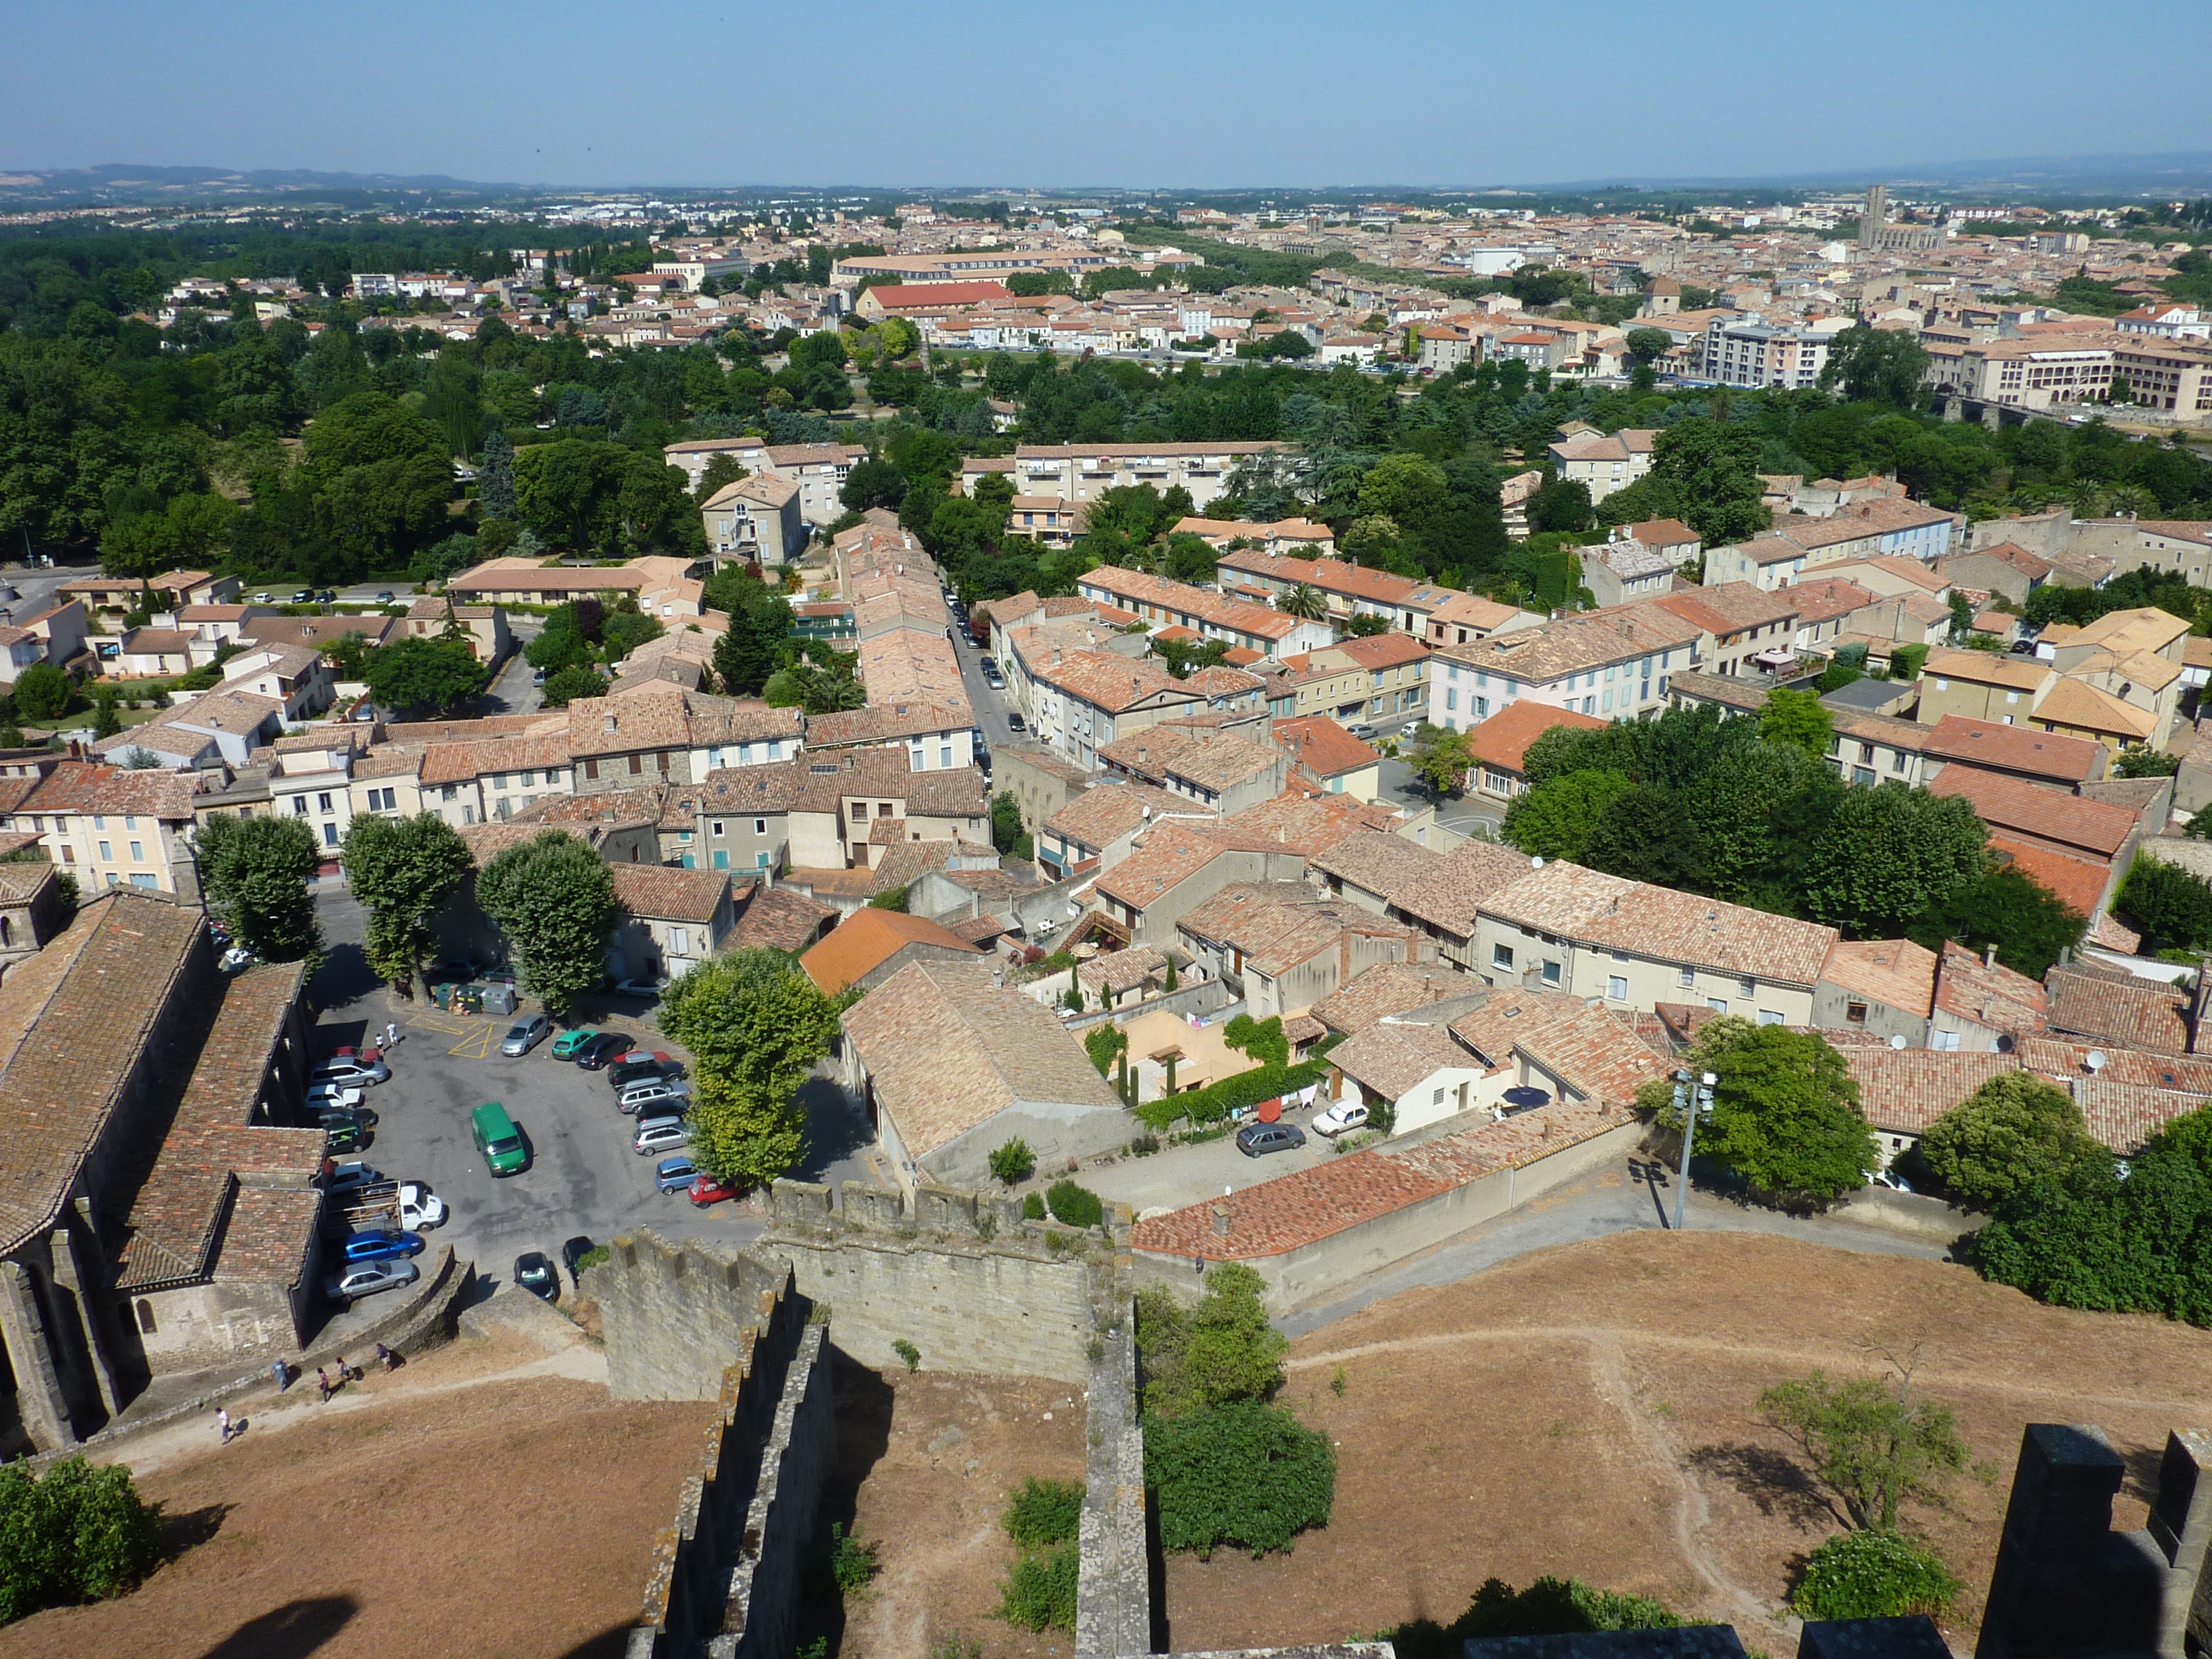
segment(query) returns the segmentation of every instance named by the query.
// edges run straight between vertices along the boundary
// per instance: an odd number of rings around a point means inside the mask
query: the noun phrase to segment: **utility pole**
[[[1680,1181],[1676,1194],[1673,1229],[1677,1231],[1684,1230],[1686,1193],[1690,1183],[1690,1171],[1694,1126],[1700,1116],[1711,1115],[1717,1074],[1708,1070],[1701,1074],[1692,1097],[1690,1073],[1686,1069],[1675,1072],[1674,1102],[1683,1111],[1683,1145]]]

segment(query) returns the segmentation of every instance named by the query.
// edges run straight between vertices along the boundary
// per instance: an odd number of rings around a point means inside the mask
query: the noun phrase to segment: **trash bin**
[[[454,987],[449,982],[442,982],[431,988],[431,996],[435,1006],[441,1011],[450,1011]]]
[[[486,1012],[499,1015],[511,1015],[516,1011],[517,1000],[514,988],[502,984],[495,984],[487,988],[482,994],[483,1006]]]

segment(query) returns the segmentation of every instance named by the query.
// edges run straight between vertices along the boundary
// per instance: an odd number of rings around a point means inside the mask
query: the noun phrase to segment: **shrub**
[[[1158,1495],[1160,1536],[1164,1549],[1196,1551],[1202,1558],[1222,1543],[1249,1548],[1256,1555],[1287,1548],[1297,1532],[1327,1523],[1333,1506],[1336,1464],[1328,1437],[1301,1424],[1289,1411],[1248,1398],[1170,1419],[1147,1419],[1145,1435],[1146,1484]]]
[[[52,664],[37,663],[25,668],[15,680],[15,695],[20,713],[34,720],[57,719],[66,712],[75,694],[75,683],[65,671]]]
[[[902,1338],[896,1340],[890,1345],[894,1352],[904,1364],[910,1373],[917,1370],[921,1355],[918,1347],[908,1340]]]
[[[575,1263],[574,1273],[578,1275],[610,1260],[610,1250],[607,1245],[596,1245],[580,1255]]]
[[[1034,1171],[1036,1160],[1033,1153],[1022,1138],[1016,1137],[1000,1145],[988,1154],[988,1168],[993,1177],[1003,1184],[1010,1186],[1025,1178]]]
[[[1180,1118],[1199,1126],[1218,1121],[1233,1111],[1300,1090],[1320,1079],[1328,1069],[1320,1060],[1324,1049],[1318,1044],[1309,1060],[1293,1066],[1265,1065],[1224,1078],[1206,1087],[1145,1103],[1135,1109],[1135,1115],[1151,1128],[1165,1133]]]
[[[1146,1377],[1142,1407],[1146,1413],[1170,1417],[1236,1400],[1269,1400],[1281,1388],[1286,1339],[1271,1326],[1261,1298],[1265,1281],[1248,1265],[1224,1262],[1207,1274],[1207,1292],[1188,1310],[1164,1287],[1148,1287],[1136,1297],[1137,1340]]]
[[[0,1468],[0,1624],[9,1623],[47,1606],[109,1598],[129,1589],[159,1562],[162,1543],[159,1511],[138,1498],[129,1470],[121,1465],[94,1466],[78,1455],[52,1465],[42,1480],[20,1466]]]
[[[1127,1036],[1119,1026],[1109,1022],[1094,1026],[1085,1034],[1083,1040],[1085,1050],[1102,1075],[1110,1075],[1115,1060],[1127,1050]]]
[[[1283,1033],[1280,1017],[1272,1017],[1264,1021],[1255,1021],[1247,1014],[1238,1014],[1229,1020],[1224,1029],[1224,1045],[1239,1049],[1263,1065],[1286,1067],[1289,1062],[1289,1043]]]
[[[1035,1192],[1026,1194],[1023,1201],[1022,1215],[1024,1220],[1041,1221],[1046,1218],[1046,1209],[1043,1196]]]
[[[1030,1476],[1010,1498],[1001,1522],[1013,1542],[1026,1548],[1064,1543],[1078,1537],[1085,1489],[1080,1482],[1042,1480]]]
[[[1468,1639],[1516,1636],[1540,1636],[1682,1627],[1686,1621],[1663,1604],[1650,1598],[1598,1589],[1577,1579],[1546,1576],[1518,1593],[1498,1578],[1487,1579],[1474,1595],[1468,1609],[1449,1626],[1440,1627],[1428,1619],[1414,1620],[1387,1633],[1400,1659],[1459,1659]]]
[[[1925,1542],[1897,1532],[1861,1531],[1835,1535],[1811,1553],[1803,1578],[1793,1595],[1790,1606],[1803,1618],[1831,1620],[1905,1616],[1915,1613],[1941,1617],[1964,1588]]]
[[[1031,1631],[1054,1629],[1073,1631],[1075,1620],[1080,1553],[1075,1542],[1066,1542],[1042,1551],[1024,1554],[1015,1563],[1001,1590],[1001,1601],[994,1616]]]
[[[848,1594],[866,1587],[881,1569],[876,1555],[876,1545],[848,1534],[842,1523],[832,1523],[829,1562],[830,1575],[841,1593]]]
[[[1103,1204],[1098,1195],[1073,1181],[1064,1179],[1053,1184],[1047,1191],[1046,1200],[1054,1218],[1069,1226],[1088,1228],[1099,1225],[1103,1218]]]

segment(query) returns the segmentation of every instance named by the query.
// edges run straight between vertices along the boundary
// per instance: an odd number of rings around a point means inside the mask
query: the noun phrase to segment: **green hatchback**
[[[580,1048],[596,1038],[599,1034],[595,1030],[586,1028],[562,1032],[554,1041],[550,1051],[555,1060],[573,1062]]]
[[[529,1164],[529,1152],[516,1126],[502,1104],[489,1102],[475,1109],[471,1115],[471,1133],[475,1147],[484,1158],[490,1173],[495,1177],[520,1172]]]

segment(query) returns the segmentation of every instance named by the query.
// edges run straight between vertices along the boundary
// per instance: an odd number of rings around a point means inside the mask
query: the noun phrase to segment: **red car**
[[[738,1191],[732,1183],[710,1174],[702,1173],[694,1179],[689,1190],[690,1200],[696,1206],[704,1207],[717,1202],[735,1198]]]

